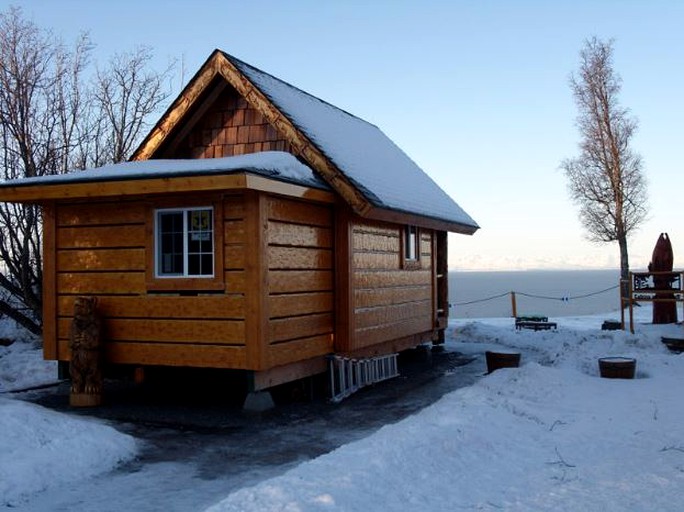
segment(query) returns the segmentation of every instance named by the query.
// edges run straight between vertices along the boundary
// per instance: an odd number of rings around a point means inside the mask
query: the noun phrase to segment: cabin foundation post
[[[269,391],[249,392],[243,405],[243,411],[248,412],[255,412],[257,413],[266,411],[274,408],[275,404]]]
[[[145,381],[145,367],[141,366],[138,366],[134,368],[133,374],[133,378],[134,382],[136,385],[140,385],[144,383]]]
[[[58,380],[70,380],[70,372],[69,367],[70,365],[68,361],[58,361],[57,372],[57,376]]]

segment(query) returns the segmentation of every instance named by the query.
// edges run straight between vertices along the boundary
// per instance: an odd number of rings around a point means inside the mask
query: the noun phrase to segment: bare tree
[[[24,18],[21,9],[12,8],[0,13],[0,167],[0,174],[5,180],[62,173],[75,169],[97,166],[126,159],[140,139],[149,117],[170,94],[163,86],[171,71],[171,67],[159,74],[148,70],[152,54],[147,48],[118,56],[112,60],[109,67],[92,74],[92,81],[88,82],[84,77],[90,65],[91,44],[87,35],[83,35],[69,48],[50,33]],[[40,210],[34,205],[0,203],[0,313],[10,317],[34,334],[41,333],[42,293],[41,227]]]
[[[162,103],[168,98],[170,91],[164,84],[169,79],[173,64],[160,73],[149,70],[149,63],[153,56],[150,48],[142,46],[131,52],[117,54],[109,62],[107,67],[98,70],[94,88],[94,106],[99,114],[97,134],[101,137],[97,145],[101,152],[100,158],[102,163],[123,161],[132,153],[148,125],[149,115],[157,111]],[[101,162],[93,162],[97,165]]]
[[[595,38],[586,41],[580,53],[580,65],[578,73],[570,78],[570,83],[579,112],[577,122],[581,137],[579,157],[564,160],[561,165],[567,177],[572,198],[579,207],[580,218],[588,234],[590,240],[598,242],[618,242],[620,254],[621,278],[627,280],[629,269],[628,238],[640,225],[647,215],[647,200],[646,181],[643,174],[641,157],[631,149],[630,143],[637,127],[637,121],[630,115],[629,110],[620,106],[618,98],[621,87],[621,79],[613,70],[613,41],[604,42]]]
[[[70,151],[79,144],[75,127],[82,113],[79,85],[90,46],[87,36],[81,36],[72,49],[68,49],[51,35],[23,18],[20,9],[11,8],[7,13],[0,13],[0,163],[4,179],[10,179],[60,173],[68,169]],[[42,268],[40,230],[40,210],[34,205],[0,204],[0,217],[0,311],[10,317],[35,334],[40,333]]]

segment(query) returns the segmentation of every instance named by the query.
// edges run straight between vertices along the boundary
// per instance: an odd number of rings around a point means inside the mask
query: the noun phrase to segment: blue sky
[[[585,241],[575,206],[570,202],[559,162],[577,154],[576,111],[568,84],[569,74],[577,68],[582,41],[591,36],[615,40],[615,68],[624,80],[621,101],[639,119],[640,127],[632,146],[644,159],[651,205],[649,220],[630,241],[632,267],[646,267],[661,230],[671,234],[677,267],[680,253],[684,259],[684,227],[681,222],[684,175],[680,156],[683,140],[684,4],[676,1],[375,1],[125,1],[29,0],[13,3],[0,0],[0,8],[20,4],[27,16],[70,42],[85,29],[97,45],[95,58],[102,62],[112,54],[144,43],[154,49],[160,69],[170,58],[182,62],[186,81],[217,47],[379,126],[478,221],[482,229],[472,237],[450,237],[450,266],[459,269],[586,268],[618,267],[617,244],[597,245]],[[181,65],[177,66],[176,92],[181,89]]]

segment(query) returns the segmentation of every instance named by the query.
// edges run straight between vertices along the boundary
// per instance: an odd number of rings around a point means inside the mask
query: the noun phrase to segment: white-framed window
[[[404,259],[408,261],[419,261],[419,235],[417,226],[411,225],[406,225],[404,235]]]
[[[155,211],[155,276],[161,278],[171,277],[206,278],[214,277],[214,212],[213,207],[192,207],[190,208],[179,208],[159,209]]]

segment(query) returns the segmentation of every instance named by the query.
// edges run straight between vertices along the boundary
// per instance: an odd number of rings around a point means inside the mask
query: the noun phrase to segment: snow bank
[[[18,341],[7,347],[0,346],[0,392],[15,391],[29,387],[52,383],[57,380],[57,363],[53,361],[43,361],[42,348],[37,348],[34,343]]]
[[[450,393],[434,405],[401,422],[387,426],[367,438],[303,464],[281,476],[235,492],[209,511],[451,510],[465,509],[484,510],[680,510],[684,495],[684,413],[681,403],[681,391],[684,387],[684,355],[669,354],[660,342],[661,334],[681,333],[682,327],[639,325],[637,335],[600,330],[600,318],[553,319],[560,324],[557,332],[514,331],[512,319],[455,322],[450,341],[453,347],[481,354],[485,347],[513,347],[522,350],[522,368],[499,370],[481,379],[476,385]],[[637,357],[638,378],[630,381],[601,379],[598,375],[597,356],[622,355]]]
[[[12,343],[8,346],[0,346],[0,393],[22,389],[28,387],[55,382],[57,377],[57,363],[53,361],[43,361],[41,340],[17,326],[16,323],[4,317],[0,322],[0,339]]]
[[[109,470],[120,462],[132,458],[136,451],[134,439],[102,424],[73,417],[0,395],[0,507],[16,504],[31,494],[75,480],[84,480],[96,474]],[[0,324],[0,337],[15,341],[7,347],[0,346],[0,393],[55,382],[57,375],[56,362],[43,360],[42,351],[35,339],[14,325],[11,321],[4,319]]]
[[[0,398],[0,506],[10,507],[30,494],[76,480],[86,480],[96,474],[109,470],[121,462],[132,458],[136,451],[135,441],[132,437],[120,433],[108,426],[58,413],[24,402]]]

